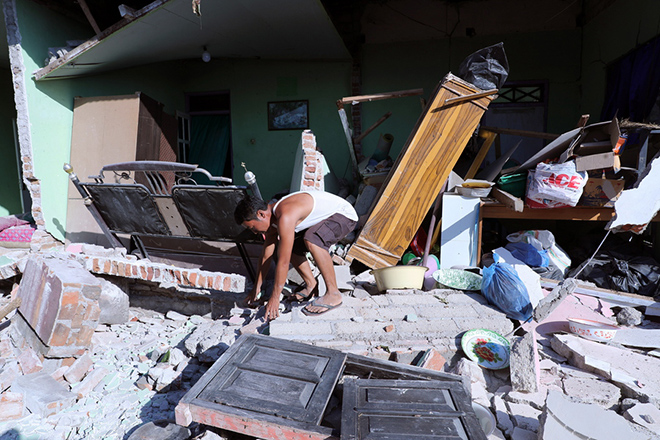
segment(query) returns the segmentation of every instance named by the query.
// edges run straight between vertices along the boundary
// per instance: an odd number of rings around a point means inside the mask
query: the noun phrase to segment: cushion
[[[21,225],[19,226],[10,227],[1,231],[0,232],[0,244],[7,242],[13,242],[30,243],[33,233],[37,229],[30,225]]]
[[[0,217],[0,231],[3,231],[8,228],[16,226],[25,225],[29,224],[29,222],[20,218],[15,215]]]

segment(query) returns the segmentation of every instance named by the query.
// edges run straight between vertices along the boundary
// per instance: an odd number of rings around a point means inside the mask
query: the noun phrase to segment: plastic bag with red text
[[[548,208],[571,207],[576,206],[582,194],[585,185],[588,179],[588,174],[585,172],[576,172],[575,161],[570,161],[560,164],[553,164],[539,163],[535,170],[529,170],[526,200],[526,204],[532,208]]]

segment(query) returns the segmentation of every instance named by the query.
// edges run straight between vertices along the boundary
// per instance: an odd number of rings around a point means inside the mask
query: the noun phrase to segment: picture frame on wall
[[[267,103],[268,127],[269,130],[296,130],[309,128],[309,107],[308,100],[293,100],[291,101],[276,101]]]

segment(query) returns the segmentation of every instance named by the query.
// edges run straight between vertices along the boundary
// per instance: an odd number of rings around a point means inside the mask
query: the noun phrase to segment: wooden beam
[[[505,134],[518,136],[538,138],[552,140],[556,139],[560,135],[555,134],[529,131],[523,130],[510,129],[493,127],[480,127],[484,130],[490,131],[501,134]]]
[[[356,188],[359,184],[360,180],[358,163],[352,138],[352,135],[347,116],[344,107],[343,103],[341,101],[337,101],[338,112],[341,121],[345,136],[349,149],[351,159],[352,167],[352,173]]]
[[[484,142],[481,147],[471,166],[467,172],[465,176],[465,180],[472,179],[477,173],[490,148],[494,141],[497,136],[497,133],[481,130],[480,136],[484,138]]]
[[[84,13],[86,17],[93,29],[95,33],[95,35],[97,35],[101,33],[101,31],[96,22],[87,5],[86,0],[78,0],[78,2]]]
[[[523,200],[508,193],[494,186],[491,191],[490,196],[494,198],[504,205],[508,208],[516,212],[523,212],[524,208],[524,202]]]
[[[14,297],[10,302],[0,309],[0,320],[1,320],[11,312],[19,307],[21,303],[21,298],[19,297]]]
[[[354,140],[354,144],[358,144],[359,143],[369,134],[393,114],[390,112],[388,112],[383,116]]]
[[[398,91],[367,95],[352,96],[341,98],[340,101],[344,104],[349,104],[354,105],[363,102],[367,102],[379,100],[412,96],[423,95],[423,89],[412,89],[410,90]]]
[[[498,90],[496,89],[492,89],[486,91],[475,93],[468,95],[455,97],[446,99],[444,103],[444,106],[455,104],[479,98],[496,94]]]

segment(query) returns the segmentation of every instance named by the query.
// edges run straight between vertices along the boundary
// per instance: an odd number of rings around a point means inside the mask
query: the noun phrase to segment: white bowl
[[[489,409],[478,403],[472,401],[472,407],[479,421],[481,427],[484,432],[487,436],[491,435],[494,431],[496,425],[496,421],[494,415]]]
[[[615,325],[606,323],[579,318],[567,318],[571,332],[589,340],[604,342],[610,341],[614,338],[619,327]]]
[[[424,266],[401,265],[399,266],[394,266],[371,270],[371,272],[374,276],[378,289],[381,291],[393,289],[422,289],[424,281],[424,275],[428,268]]]

